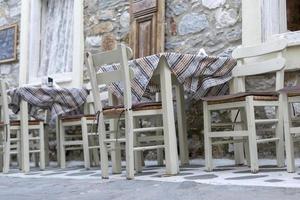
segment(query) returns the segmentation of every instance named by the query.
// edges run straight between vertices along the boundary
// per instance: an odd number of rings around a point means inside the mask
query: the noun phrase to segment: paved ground
[[[146,162],[146,166],[141,173],[135,174],[135,180],[131,181],[127,181],[124,173],[116,175],[111,174],[109,180],[102,180],[99,168],[87,170],[83,169],[82,163],[68,163],[67,169],[59,169],[55,164],[43,171],[33,168],[31,172],[27,174],[22,173],[17,169],[13,169],[7,174],[0,173],[0,200],[62,200],[67,199],[74,200],[78,199],[83,200],[91,200],[95,199],[100,200],[157,200],[190,200],[249,200],[258,200],[262,199],[281,200],[300,199],[300,160],[297,160],[297,173],[287,173],[285,168],[277,168],[275,160],[260,160],[260,172],[257,174],[252,174],[247,166],[234,166],[234,161],[230,160],[215,160],[216,167],[213,172],[205,172],[203,165],[204,160],[191,160],[189,165],[180,168],[180,174],[173,176],[165,176],[165,168],[161,166],[157,166],[153,165],[152,161]]]
[[[165,166],[157,166],[155,161],[147,161],[142,173],[139,173],[135,175],[136,180],[147,181],[176,182],[175,183],[190,181],[201,184],[222,185],[254,186],[260,186],[292,188],[300,188],[300,167],[300,160],[297,160],[297,173],[287,173],[286,168],[277,168],[275,160],[267,160],[261,159],[259,160],[260,168],[260,172],[257,174],[252,174],[248,166],[235,166],[233,160],[215,160],[216,167],[213,172],[206,172],[204,166],[204,160],[197,159],[189,161],[191,165],[180,167],[180,173],[175,176],[165,176]],[[17,169],[11,170],[9,174],[0,174],[0,177],[27,178],[32,178],[41,179],[45,178],[54,179],[67,179],[90,180],[99,180],[101,175],[100,167],[93,168],[89,170],[85,170],[81,162],[77,162],[73,163],[68,163],[68,167],[64,169],[57,168],[57,164],[52,165],[44,171],[41,171],[33,168],[31,172],[27,174],[22,173]],[[125,180],[125,167],[122,174],[110,174],[111,180]]]
[[[288,188],[258,187],[246,186],[226,186],[206,185],[188,181],[177,183],[154,181],[143,181],[111,180],[107,181],[97,180],[59,179],[39,178],[40,179],[26,178],[0,177],[0,200],[63,200],[67,199],[74,200],[122,200],[172,200],[225,200],[254,200],[259,200],[263,199],[274,200],[299,200],[300,196],[300,189]]]

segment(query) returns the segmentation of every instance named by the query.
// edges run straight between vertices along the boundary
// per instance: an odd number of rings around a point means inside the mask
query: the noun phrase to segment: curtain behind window
[[[71,72],[72,71],[73,31],[73,8],[74,0],[47,0],[47,7],[43,16],[44,17],[42,27],[41,54],[41,63],[38,72],[37,76],[43,76],[61,73]]]

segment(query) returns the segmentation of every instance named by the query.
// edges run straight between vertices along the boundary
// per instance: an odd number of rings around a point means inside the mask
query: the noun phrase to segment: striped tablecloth
[[[30,115],[35,118],[39,119],[39,110],[50,110],[51,118],[52,122],[58,115],[67,114],[65,113],[75,112],[75,114],[79,110],[86,100],[89,93],[88,89],[82,88],[68,88],[70,89],[63,88],[41,87],[29,87],[21,87],[13,89],[8,91],[8,94],[11,98],[11,103],[10,101],[9,106],[14,113],[19,113],[21,100],[28,102],[28,111]]]
[[[147,94],[152,91],[151,84],[149,84],[151,78],[154,72],[157,67],[161,56],[165,56],[171,71],[177,78],[180,83],[184,85],[184,90],[188,93],[191,98],[198,100],[202,97],[209,96],[221,95],[227,92],[229,88],[227,83],[231,78],[231,72],[237,62],[233,59],[228,57],[220,57],[198,56],[189,54],[171,53],[163,53],[161,54],[153,55],[129,61],[129,66],[133,69],[135,76],[132,82],[132,92],[134,100],[139,101]],[[122,83],[114,83],[109,85],[109,89],[118,97],[121,97],[123,89]],[[116,70],[119,66],[117,65],[110,65],[99,67],[100,72]]]

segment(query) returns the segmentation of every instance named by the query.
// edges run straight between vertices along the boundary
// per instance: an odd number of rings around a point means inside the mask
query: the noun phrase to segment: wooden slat
[[[236,48],[233,52],[232,54],[233,58],[238,59],[248,57],[252,57],[259,56],[271,53],[280,51],[287,47],[288,41],[284,39],[280,39],[275,41],[263,43],[259,45],[255,46],[248,47],[244,47]]]
[[[135,133],[144,132],[151,132],[161,130],[163,130],[164,127],[149,127],[145,128],[139,128],[133,129],[134,134]]]
[[[254,121],[256,122],[254,123],[259,124],[265,124],[274,123],[278,123],[278,119],[259,119]]]
[[[39,150],[29,150],[29,153],[39,153],[41,151]]]
[[[65,141],[64,143],[65,147],[67,145],[81,145],[84,143],[80,140],[76,141],[76,140],[72,141]]]
[[[93,54],[92,57],[94,65],[95,66],[99,66],[111,64],[118,63],[120,62],[121,52],[119,49],[113,49],[115,50],[105,52],[97,53],[98,54]]]
[[[226,110],[240,108],[245,106],[245,102],[243,101],[239,102],[227,103],[222,103],[218,104],[208,105],[208,109],[209,111],[220,110]]]
[[[240,77],[247,76],[256,75],[274,72],[279,71],[283,69],[285,65],[285,59],[283,58],[274,58],[276,59],[271,59],[266,61],[256,62],[255,63],[239,65],[234,68],[232,72],[232,76],[235,77]]]
[[[117,139],[107,139],[103,142],[107,143],[118,142],[126,142],[126,139],[124,138],[121,138]]]
[[[159,135],[157,136],[144,136],[138,137],[138,142],[144,142],[159,141],[164,141],[164,137],[163,135]]]
[[[219,131],[217,132],[211,132],[207,133],[210,135],[208,136],[212,138],[223,137],[238,137],[242,136],[242,137],[250,135],[248,133],[248,131]]]
[[[98,84],[108,84],[114,82],[122,81],[124,78],[123,71],[121,70],[115,70],[117,71],[105,72],[101,73],[97,73],[97,80]],[[134,77],[134,73],[132,69],[130,67],[129,69],[130,75],[130,79],[131,81]]]
[[[214,127],[222,127],[233,126],[242,124],[245,122],[230,122],[226,123],[212,123],[211,126]]]
[[[261,139],[257,140],[257,143],[266,143],[279,141],[279,138],[268,138],[266,139]]]
[[[134,147],[134,149],[132,150],[137,151],[152,150],[153,149],[165,148],[165,145],[158,145],[154,146],[150,146],[138,147]]]
[[[216,145],[227,144],[237,143],[241,143],[247,140],[242,139],[238,139],[234,140],[235,139],[231,140],[221,141],[212,142],[212,145]]]

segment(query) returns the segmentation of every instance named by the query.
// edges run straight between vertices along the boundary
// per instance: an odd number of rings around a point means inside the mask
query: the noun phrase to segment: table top
[[[39,118],[38,111],[42,109],[45,110],[50,110],[51,114],[51,121],[59,115],[68,113],[73,112],[77,113],[79,108],[85,103],[89,92],[86,88],[65,88],[43,87],[39,87],[25,86],[23,87],[16,88],[8,91],[8,94],[11,98],[11,103],[10,101],[9,106],[14,113],[19,113],[21,100],[28,102],[28,111],[30,115],[35,118]]]
[[[190,54],[170,53],[162,53],[160,54],[152,55],[129,61],[129,65],[133,70],[135,75],[131,84],[134,101],[139,101],[150,91],[151,93],[151,84],[149,84],[155,70],[158,66],[159,61],[162,56],[166,58],[171,72],[175,75],[179,82],[179,83],[183,85],[185,91],[189,93],[191,98],[198,100],[203,96],[221,95],[227,92],[229,88],[226,83],[232,78],[231,73],[232,69],[236,66],[236,62],[233,58],[226,57],[199,56]],[[121,91],[123,87],[121,82],[108,85],[113,94],[120,98],[122,97]],[[99,72],[110,71],[116,70],[120,65],[109,65],[99,67]]]

